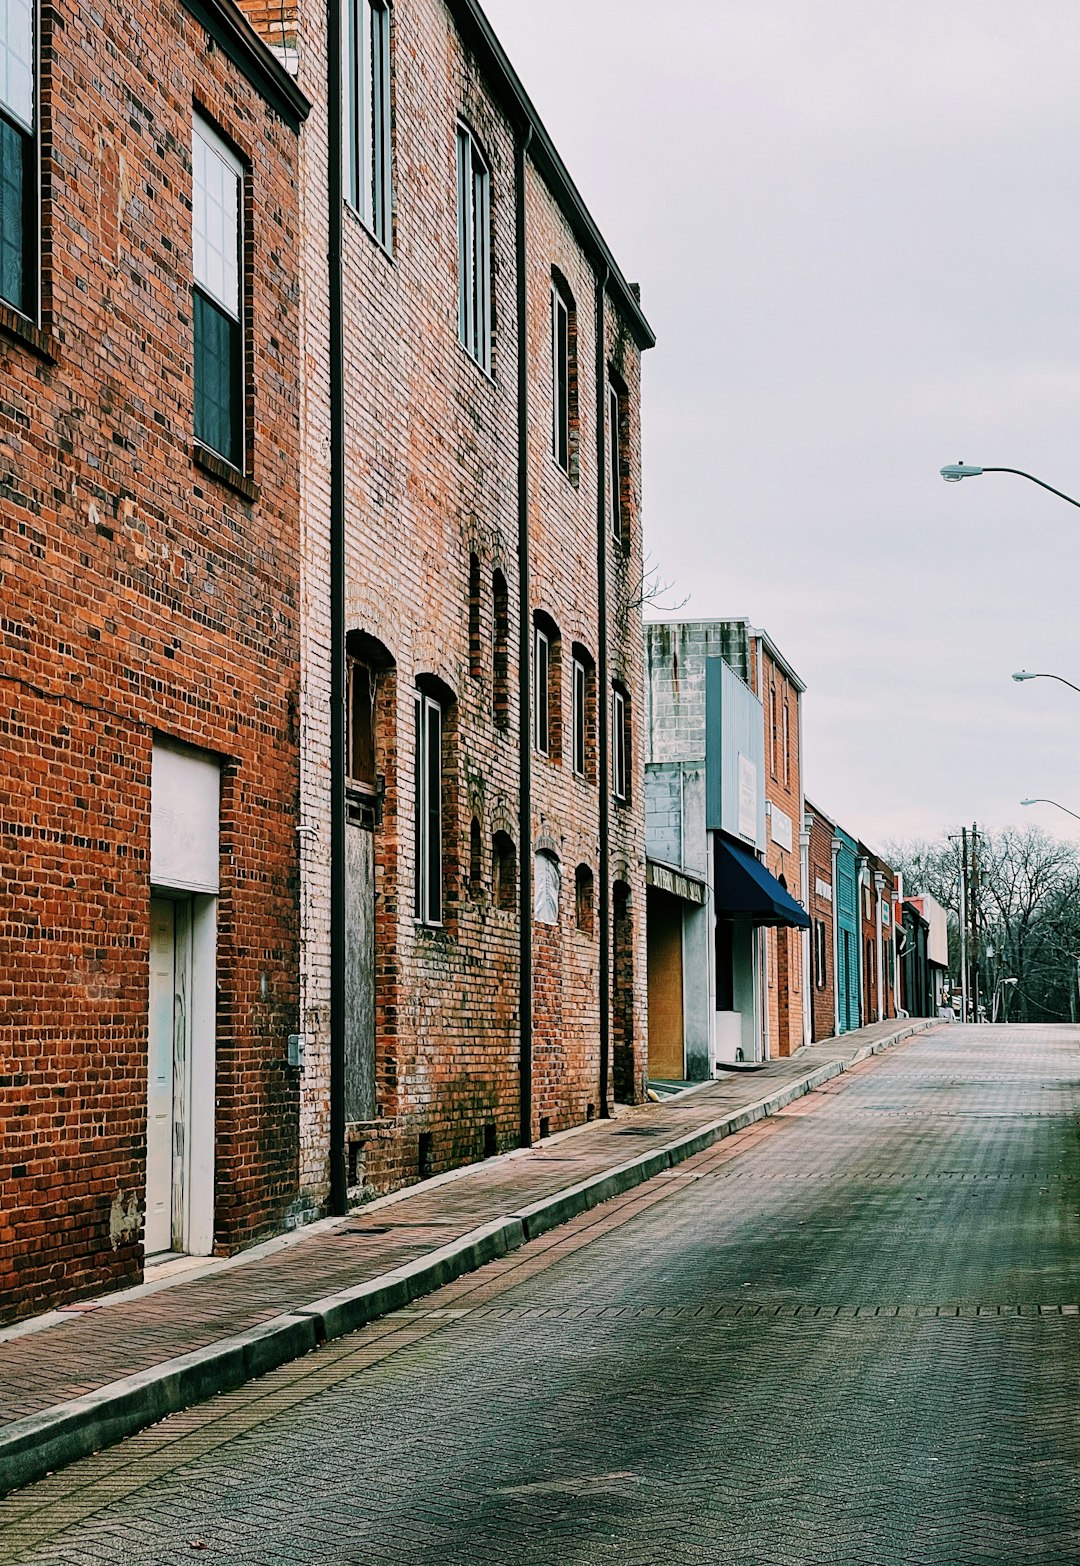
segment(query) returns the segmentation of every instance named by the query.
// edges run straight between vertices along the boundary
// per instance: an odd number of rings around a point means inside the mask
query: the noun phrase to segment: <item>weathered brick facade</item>
[[[224,1250],[281,1226],[296,1192],[299,1075],[286,1064],[287,1036],[296,1029],[299,584],[299,296],[298,127],[304,102],[236,13],[230,22],[241,42],[217,47],[187,10],[135,2],[92,12],[61,0],[39,16],[43,306],[36,322],[0,306],[0,590],[3,600],[0,718],[5,760],[0,777],[0,1190],[0,1320],[140,1277],[147,1138],[151,765],[156,740],[184,741],[220,763],[220,887],[216,895],[216,1081],[201,1087],[215,1101],[212,1244]],[[196,458],[193,442],[192,239],[192,106],[198,105],[246,164],[247,464],[242,474]]]
[[[520,876],[539,851],[555,856],[561,880],[558,926],[532,921],[532,1136],[602,1113],[599,1070],[601,857],[599,738],[609,721],[610,691],[597,688],[602,658],[629,698],[631,747],[627,803],[611,802],[608,838],[608,942],[614,980],[616,882],[630,888],[617,975],[630,997],[605,996],[612,1024],[608,1082],[637,1097],[644,1078],[644,869],[641,762],[639,345],[645,322],[611,286],[604,301],[605,359],[624,389],[622,488],[629,547],[609,547],[606,649],[597,600],[598,499],[595,239],[582,233],[562,176],[527,156],[524,192],[517,190],[515,143],[522,135],[520,86],[468,4],[398,0],[390,28],[392,226],[384,246],[347,204],[344,213],[346,624],[349,648],[374,685],[377,806],[345,827],[349,855],[368,831],[372,863],[347,892],[353,924],[364,874],[373,878],[373,1073],[351,1056],[346,1081],[349,1186],[381,1190],[517,1143],[520,1134],[521,970]],[[332,973],[330,491],[330,295],[327,270],[326,6],[304,1],[298,15],[299,84],[316,105],[304,129],[304,449],[303,494],[302,1026],[307,1042],[300,1123],[303,1200],[311,1213],[326,1209],[330,1188]],[[489,169],[492,349],[489,374],[458,340],[457,123],[468,125]],[[416,692],[438,702],[442,715],[442,922],[416,921]],[[523,637],[538,614],[552,637],[551,756],[533,753],[529,841],[520,831],[521,742],[530,725],[519,694]],[[569,474],[555,462],[552,445],[551,288],[556,274],[573,300],[576,366]],[[517,201],[524,200],[527,350],[529,577],[522,594],[519,517]],[[571,665],[577,651],[592,670],[589,766],[580,778],[570,768]],[[281,17],[254,3],[247,10],[275,43]],[[577,883],[592,878],[594,911],[579,921]]]
[[[834,900],[834,862],[832,848],[835,824],[807,799],[805,806],[806,817],[811,823],[809,853],[809,897],[807,906],[812,922],[811,933],[812,1033],[814,1042],[836,1036],[834,976],[835,964]]]
[[[804,902],[799,838],[803,814],[800,701],[804,687],[764,634],[755,630],[750,637],[750,686],[763,702],[765,729],[765,788],[770,810],[765,859],[766,866],[797,901]],[[802,932],[782,925],[765,932],[768,970],[766,988],[768,1052],[772,1056],[788,1056],[803,1043],[803,977],[805,938]]]
[[[891,907],[894,900],[895,876],[890,865],[860,841],[859,847],[864,866],[861,899],[862,970],[862,1010],[864,1024],[878,1020],[879,1008],[884,1020],[895,1015],[894,978],[890,979],[890,947],[892,943]]]

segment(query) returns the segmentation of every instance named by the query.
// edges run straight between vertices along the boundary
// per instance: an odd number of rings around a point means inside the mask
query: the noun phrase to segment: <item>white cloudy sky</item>
[[[1015,685],[1008,676],[1021,666],[1080,678],[1075,606],[1080,575],[1080,511],[1008,475],[943,484],[938,467],[955,460],[1024,468],[1080,498],[1080,12],[1075,0],[771,0],[487,0],[485,8],[628,277],[638,281],[660,343],[645,362],[645,541],[691,617],[744,613],[767,628],[809,686],[804,720],[807,792],[869,841],[931,833],[961,820],[997,825],[1034,819],[1063,837],[1080,824],[1046,806],[1022,811],[1019,798],[1044,794],[1080,812],[1080,695],[1047,681]]]

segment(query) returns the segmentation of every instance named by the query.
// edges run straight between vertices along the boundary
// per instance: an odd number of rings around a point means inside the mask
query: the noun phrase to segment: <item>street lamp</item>
[[[1020,682],[1042,678],[1047,678],[1055,680],[1068,686],[1080,694],[1080,686],[1058,675],[1049,673],[1039,673],[1022,670],[1013,673],[1011,677],[1015,681]]]
[[[1006,467],[984,467],[960,463],[946,465],[940,469],[940,476],[948,482],[958,482],[967,477],[978,476],[984,473],[1007,473],[1023,477],[1080,509],[1080,501],[1076,500],[1031,474],[1024,471]]]
[[[1018,979],[1014,977],[1002,977],[995,988],[992,1021],[996,1022],[999,997],[1001,1002],[1003,1023],[1007,1023],[1007,1016],[1009,996],[1009,988],[1018,986]]]
[[[1041,803],[1047,803],[1080,821],[1080,814],[1069,809],[1058,802],[1047,798],[1031,798],[1020,800],[1020,805],[1026,807]]]

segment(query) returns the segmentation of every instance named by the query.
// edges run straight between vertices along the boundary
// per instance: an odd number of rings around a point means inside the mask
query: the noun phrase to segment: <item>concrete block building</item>
[[[718,1061],[757,1060],[796,1049],[805,1037],[802,934],[810,924],[803,908],[803,820],[796,699],[803,689],[766,636],[743,619],[652,623],[645,627],[647,700],[646,821],[649,891],[649,1068],[653,1078],[701,1080],[711,1075]]]
[[[312,1214],[579,1123],[642,1094],[645,1069],[645,887],[642,746],[640,355],[654,340],[646,318],[475,0],[344,0],[329,32],[325,4],[245,7],[315,104],[303,137],[304,345],[302,748],[301,1200]]]
[[[298,1187],[300,1074],[288,1056],[298,1017],[300,282],[299,133],[306,98],[228,0],[84,7],[11,0],[0,45],[0,176],[4,188],[0,267],[0,581],[3,599],[0,700],[5,762],[0,774],[0,1190],[0,1314],[6,1319],[141,1276],[145,1253],[225,1251],[288,1222]]]

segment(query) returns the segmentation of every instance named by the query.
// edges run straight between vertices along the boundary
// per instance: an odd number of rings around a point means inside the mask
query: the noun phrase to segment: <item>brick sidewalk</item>
[[[448,1280],[651,1175],[815,1087],[830,1076],[933,1023],[914,1020],[877,1024],[809,1048],[757,1071],[725,1073],[716,1081],[662,1103],[621,1110],[619,1115],[382,1198],[351,1214],[263,1244],[252,1251],[26,1322],[0,1332],[0,1492],[122,1436],[176,1408],[268,1368]]]

